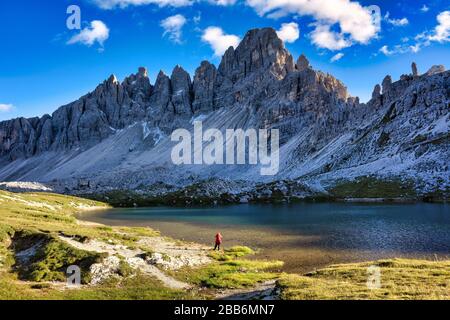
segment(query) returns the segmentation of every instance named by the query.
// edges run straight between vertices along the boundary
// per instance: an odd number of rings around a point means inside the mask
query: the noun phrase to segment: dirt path
[[[276,287],[276,283],[274,280],[258,284],[257,286],[247,289],[231,289],[222,291],[217,294],[216,297],[217,300],[278,300],[278,293]]]

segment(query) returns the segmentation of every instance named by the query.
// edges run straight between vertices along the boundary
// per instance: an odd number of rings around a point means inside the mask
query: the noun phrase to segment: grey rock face
[[[78,180],[87,180],[89,189],[116,188],[133,189],[158,183],[184,185],[212,177],[243,180],[253,183],[262,178],[250,168],[183,167],[175,168],[170,166],[171,143],[168,137],[175,128],[192,129],[191,120],[201,114],[206,116],[205,125],[223,130],[230,128],[275,128],[280,130],[281,155],[280,174],[270,179],[298,179],[326,184],[332,181],[362,175],[376,175],[399,176],[425,182],[423,189],[450,186],[448,163],[450,152],[449,140],[450,74],[441,66],[436,66],[423,75],[419,75],[416,65],[412,64],[412,74],[404,75],[394,83],[389,75],[374,89],[371,101],[361,105],[358,98],[349,96],[346,86],[331,75],[313,69],[305,56],[300,56],[296,64],[272,28],[250,30],[236,49],[230,48],[226,51],[218,68],[205,61],[197,68],[192,82],[188,73],[180,66],[175,67],[170,77],[161,71],[152,87],[145,68],[128,77],[121,84],[114,75],[99,85],[94,91],[42,118],[21,118],[0,122],[0,180],[27,179],[42,181],[56,180],[69,190],[79,188]],[[104,150],[113,151],[103,155]]]
[[[183,68],[177,65],[174,69],[171,76],[172,96],[172,103],[174,107],[174,111],[176,115],[190,116],[193,114],[192,109],[192,85],[191,81],[190,76]]]
[[[445,72],[445,67],[442,65],[433,65],[426,73],[426,75],[431,76],[440,73]]]
[[[207,61],[203,61],[200,66],[195,73],[193,84],[193,88],[194,100],[192,108],[194,113],[208,112],[213,110],[215,101],[214,96],[214,89],[217,75],[217,71],[214,65],[213,65]]]
[[[415,77],[419,76],[418,71],[418,70],[417,66],[415,62],[413,62],[411,66],[412,70],[412,74],[414,78]]]
[[[392,83],[392,79],[390,75],[388,75],[383,79],[382,84],[382,88],[383,94],[390,90]]]
[[[160,71],[157,77],[153,92],[151,96],[150,101],[151,108],[161,113],[170,111],[174,111],[172,106],[172,110],[169,109],[169,104],[171,100],[171,96],[172,92],[170,78],[162,71]]]
[[[146,104],[149,100],[153,90],[153,88],[150,83],[148,76],[147,69],[143,67],[140,67],[137,74],[132,75],[128,77],[123,81],[122,85],[127,92],[129,97],[136,102],[140,104]]]
[[[296,69],[299,71],[303,71],[311,67],[309,61],[303,53],[298,59],[296,65]]]
[[[372,99],[375,100],[373,99],[378,99],[381,95],[381,87],[378,83],[377,86],[376,84],[372,93]]]
[[[294,64],[293,59],[289,52],[284,48],[284,44],[278,37],[274,29],[270,28],[249,30],[235,51],[232,46],[226,51],[218,68],[216,92],[216,108],[229,107],[235,103],[245,103],[263,98],[264,93],[261,93],[261,88],[268,86],[274,81],[282,80],[288,73],[294,71]],[[256,92],[258,97],[254,96]]]

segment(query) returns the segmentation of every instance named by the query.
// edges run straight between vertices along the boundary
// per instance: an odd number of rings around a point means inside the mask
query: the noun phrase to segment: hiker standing
[[[219,252],[220,251],[220,247],[222,243],[222,239],[223,239],[221,234],[222,233],[218,232],[215,237],[215,245],[214,250],[216,250],[216,248]]]

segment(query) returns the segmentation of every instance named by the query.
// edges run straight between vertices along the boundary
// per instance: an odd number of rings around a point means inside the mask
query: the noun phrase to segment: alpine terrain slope
[[[105,196],[112,201],[136,203],[157,201],[176,203],[241,202],[264,200],[286,201],[313,197],[358,198],[412,198],[437,200],[448,199],[450,187],[450,72],[439,64],[421,75],[413,62],[411,71],[395,81],[388,75],[374,88],[371,101],[364,103],[349,95],[344,84],[332,76],[313,69],[304,55],[295,60],[272,28],[250,30],[236,49],[229,47],[217,68],[206,60],[202,62],[192,79],[182,67],[177,65],[170,76],[161,71],[152,85],[144,67],[121,82],[113,75],[80,99],[57,109],[52,115],[27,119],[21,118],[0,122],[0,180],[5,188],[19,187],[44,188],[63,193]],[[194,119],[203,121],[203,129],[216,128],[222,131],[238,128],[280,129],[280,167],[277,176],[261,176],[260,165],[173,165],[171,158],[172,147],[171,134],[177,128],[193,129]]]

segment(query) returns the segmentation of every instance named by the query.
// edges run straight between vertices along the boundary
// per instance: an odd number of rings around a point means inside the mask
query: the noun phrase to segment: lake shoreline
[[[135,208],[117,208],[104,212],[78,215],[77,218],[111,226],[149,227],[175,239],[199,243],[213,247],[214,234],[219,231],[225,236],[225,246],[244,245],[258,251],[257,258],[280,260],[286,261],[284,271],[304,273],[331,264],[361,262],[389,258],[435,259],[435,254],[440,258],[448,257],[450,253],[450,246],[445,243],[450,241],[443,228],[448,228],[448,223],[443,224],[439,232],[435,231],[435,222],[444,217],[445,221],[450,220],[449,207],[439,204],[411,204],[338,202],[340,203],[277,204],[272,206],[251,204],[230,206],[177,208],[169,207]],[[428,238],[424,238],[423,234],[432,234]],[[409,217],[415,221],[409,223]]]

